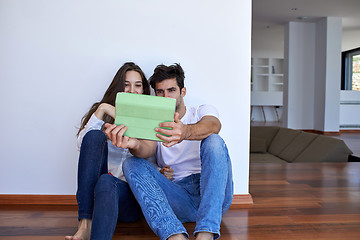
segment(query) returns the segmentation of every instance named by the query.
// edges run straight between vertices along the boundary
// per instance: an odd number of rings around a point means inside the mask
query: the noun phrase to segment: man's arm
[[[167,122],[158,124],[161,127],[167,127],[173,129],[169,129],[157,128],[154,130],[158,132],[157,137],[165,141],[163,145],[167,147],[170,147],[184,140],[202,140],[212,134],[218,134],[221,128],[221,124],[218,118],[211,116],[206,115],[202,117],[200,121],[195,124],[184,125],[179,119],[179,114],[175,112],[174,122]],[[161,134],[171,135],[168,137]]]
[[[147,158],[155,154],[157,144],[155,141],[143,140],[128,137],[123,135],[126,131],[128,129],[126,126],[122,125],[116,126],[115,124],[111,124],[105,123],[105,129],[106,127],[105,133],[109,139],[110,140],[112,141],[112,144],[118,147],[126,149],[126,148],[129,149],[130,153],[134,156],[141,158]]]

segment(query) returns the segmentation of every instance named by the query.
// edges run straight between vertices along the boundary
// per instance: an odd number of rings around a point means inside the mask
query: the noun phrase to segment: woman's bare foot
[[[78,230],[75,234],[74,236],[67,236],[66,235],[65,240],[90,240],[91,228],[92,220],[90,219],[81,219],[79,222]]]
[[[214,235],[213,233],[205,232],[199,232],[196,237],[196,240],[212,240],[214,239]]]
[[[171,236],[167,239],[170,240],[187,240],[188,238],[183,234],[176,234]]]

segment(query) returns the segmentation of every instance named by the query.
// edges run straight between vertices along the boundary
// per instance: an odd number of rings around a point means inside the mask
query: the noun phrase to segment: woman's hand
[[[107,135],[108,139],[112,141],[112,144],[118,147],[126,149],[136,149],[138,148],[140,143],[138,139],[132,138],[130,138],[126,136],[124,136],[124,134],[128,128],[122,124],[117,126],[118,125],[113,124],[105,123],[105,134]]]
[[[99,119],[103,119],[104,114],[106,114],[110,116],[115,119],[115,107],[109,104],[105,103],[101,103],[98,107],[94,114]]]
[[[161,173],[167,178],[170,180],[172,180],[173,179],[174,171],[171,167],[167,166],[163,167],[161,170],[160,168],[160,173]]]

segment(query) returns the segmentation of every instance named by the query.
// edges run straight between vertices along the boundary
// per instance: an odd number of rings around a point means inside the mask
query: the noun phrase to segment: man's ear
[[[186,94],[186,87],[183,87],[181,90],[181,95],[183,98]]]

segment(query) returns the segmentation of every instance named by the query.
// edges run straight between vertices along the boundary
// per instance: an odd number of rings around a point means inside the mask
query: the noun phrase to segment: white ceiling
[[[360,0],[253,0],[253,17],[253,30],[269,27],[275,27],[281,25],[283,26],[290,21],[303,21],[298,19],[298,17],[304,16],[308,18],[304,21],[315,21],[320,18],[328,16],[337,17],[342,17],[343,21],[343,30],[354,29],[360,29]],[[297,10],[291,10],[295,8]]]

